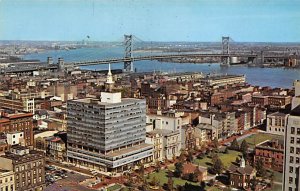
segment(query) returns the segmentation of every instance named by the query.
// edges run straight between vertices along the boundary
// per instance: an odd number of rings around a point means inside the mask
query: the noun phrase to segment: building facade
[[[284,164],[283,191],[295,191],[300,189],[300,103],[298,102],[293,102],[292,107],[293,108],[289,115],[287,117],[287,123],[285,133],[285,147]],[[296,80],[294,84],[295,86],[295,95],[294,99],[300,96],[300,85]]]
[[[18,136],[23,137],[23,141],[26,147],[27,146],[32,146],[33,144],[33,117],[32,119],[33,114],[32,113],[18,112],[7,112],[4,110],[0,111],[0,133],[2,133],[6,134],[11,133],[12,137],[11,138],[13,144],[13,141],[17,141],[16,136],[14,139],[13,135],[18,132]]]
[[[67,122],[68,144],[67,153],[68,161],[75,164],[104,171],[115,172],[120,172],[128,169],[137,164],[151,162],[153,154],[153,146],[145,143],[146,135],[146,105],[145,100],[129,98],[121,99],[121,93],[115,93],[101,92],[101,99],[93,99],[89,98],[71,101],[68,102],[68,108],[67,112],[68,116]]]
[[[0,190],[3,191],[14,191],[15,189],[15,185],[14,172],[11,170],[7,170],[0,168]]]
[[[282,113],[278,112],[274,113],[273,113],[267,116],[267,123],[266,132],[273,134],[282,135],[284,135],[285,128],[286,126],[287,118],[287,114]]]
[[[279,172],[283,172],[284,149],[284,144],[283,140],[268,140],[266,141],[261,143],[257,145],[256,145],[254,153],[255,153],[254,158],[254,164],[256,164],[258,160],[262,160],[263,163],[266,168],[271,169],[272,169]]]
[[[300,105],[295,108],[292,111],[288,116],[287,119],[287,124],[285,132],[285,158],[284,171],[283,190],[286,191],[295,191],[300,189]]]
[[[38,151],[30,150],[27,147],[19,146],[12,147],[10,152],[0,157],[0,168],[14,172],[15,183],[14,186],[16,191],[40,191],[44,190],[46,186],[45,183],[45,157],[43,153]]]

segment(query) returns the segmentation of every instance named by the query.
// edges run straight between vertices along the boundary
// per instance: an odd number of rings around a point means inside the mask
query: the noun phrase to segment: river
[[[242,74],[246,75],[247,82],[253,85],[288,88],[291,88],[295,79],[300,79],[300,69],[272,68],[246,67],[245,65],[233,66],[226,68],[220,67],[220,64],[205,64],[183,63],[173,63],[153,61],[138,61],[134,62],[134,66],[138,72],[160,71],[169,72],[196,72],[211,73],[234,74]],[[64,58],[65,62],[78,61],[92,60],[112,58],[118,58],[123,57],[123,48],[119,47],[115,47],[111,48],[84,48],[72,50],[54,50],[38,53],[24,55],[23,59],[38,59],[45,62],[48,56],[52,56],[55,63],[59,57]],[[81,67],[95,70],[107,69],[107,65],[96,65],[94,66]],[[118,64],[113,64],[112,69],[123,69],[123,63]],[[139,56],[148,54],[146,55],[152,54],[150,53],[142,53],[140,52],[133,55]],[[152,53],[153,54],[159,54],[157,53]]]

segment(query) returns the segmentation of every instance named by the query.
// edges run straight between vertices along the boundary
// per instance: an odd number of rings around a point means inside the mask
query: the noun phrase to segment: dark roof
[[[231,165],[228,170],[229,170],[230,173],[246,174],[250,175],[253,171],[254,169],[252,166],[248,165],[247,164],[244,168],[242,167],[236,166],[238,165],[231,164]]]
[[[299,105],[293,109],[290,113],[291,115],[296,116],[300,116],[300,105]]]

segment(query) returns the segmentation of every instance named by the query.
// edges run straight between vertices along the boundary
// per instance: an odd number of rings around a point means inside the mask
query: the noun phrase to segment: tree
[[[175,166],[174,175],[177,177],[181,177],[183,170],[183,164],[181,162],[177,162],[176,164],[175,162]]]
[[[230,149],[238,151],[240,147],[236,138],[235,138],[231,144],[230,147]]]
[[[213,153],[211,155],[212,163],[215,163],[218,158],[219,158],[218,155],[219,154]]]
[[[199,177],[201,173],[198,167],[197,167],[194,172],[194,177],[193,181],[196,182],[198,182],[198,177]]]
[[[256,185],[257,187],[258,182],[255,176],[250,180],[250,186],[251,190],[255,191],[256,189]]]
[[[206,183],[204,181],[201,181],[200,185],[203,191],[204,189],[205,191]]]
[[[194,158],[193,154],[190,150],[188,153],[187,160],[188,162],[192,162]]]
[[[226,147],[224,151],[225,154],[228,154],[228,147]]]
[[[183,150],[182,150],[179,156],[179,161],[183,163],[186,159],[185,155],[185,151]]]
[[[219,145],[218,139],[216,138],[214,138],[213,141],[213,147],[216,149],[218,149]]]
[[[156,161],[155,167],[155,171],[158,172],[159,172],[159,171],[161,168],[160,162],[158,161]]]
[[[158,186],[159,185],[159,181],[154,175],[150,182],[150,185],[153,186]]]
[[[274,175],[275,177],[273,170],[270,175],[270,187],[273,188],[274,184]]]
[[[167,188],[168,191],[173,191],[174,189],[174,182],[172,178],[173,177],[169,177],[168,179]]]
[[[195,179],[195,174],[193,173],[189,173],[188,176],[187,180],[191,181],[192,183]]]
[[[213,171],[217,174],[221,174],[224,168],[224,166],[222,162],[219,158],[218,156],[213,160],[212,161],[213,165],[212,166]]]
[[[257,175],[261,177],[264,177],[266,174],[266,170],[263,164],[263,163],[262,159],[258,159],[255,165],[255,167],[257,171]]]
[[[246,140],[243,140],[240,147],[240,151],[243,153],[247,153],[249,146]]]

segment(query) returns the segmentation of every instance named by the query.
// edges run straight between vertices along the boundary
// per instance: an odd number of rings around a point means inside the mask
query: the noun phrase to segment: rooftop
[[[160,134],[164,136],[169,135],[175,134],[179,134],[180,132],[179,131],[175,131],[164,129],[156,129],[147,133],[152,134]]]
[[[291,115],[296,116],[300,116],[300,105],[299,105],[293,109],[290,113]]]
[[[150,144],[143,143],[139,145],[135,145],[132,147],[128,147],[128,148],[117,151],[115,151],[112,153],[107,154],[108,157],[114,157],[119,156],[125,154],[127,154],[133,152],[137,150],[144,149],[150,147],[148,148],[152,148],[152,145]]]
[[[267,116],[274,116],[285,117],[287,114],[279,112],[275,112],[275,113],[270,114]]]
[[[109,105],[113,105],[113,103],[101,102],[100,99],[90,98],[86,98],[82,99],[73,100],[70,102],[78,102],[91,104],[96,105],[102,105],[104,106]],[[129,103],[136,100],[140,100],[139,99],[131,98],[122,98],[121,100],[122,102],[120,103]]]
[[[44,156],[43,152],[34,150],[30,150],[29,153],[30,154],[20,155],[9,152],[8,153],[4,153],[6,154],[1,156],[3,158],[5,158],[10,159],[16,162],[16,163],[20,163],[27,162],[39,159],[44,157]]]

